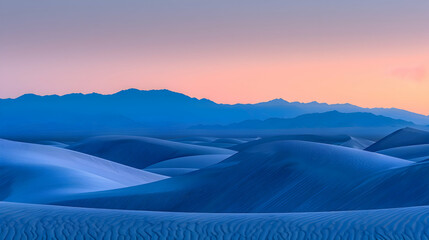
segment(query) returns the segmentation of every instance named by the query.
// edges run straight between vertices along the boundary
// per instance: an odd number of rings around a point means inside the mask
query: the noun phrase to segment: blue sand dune
[[[146,168],[176,168],[174,167],[181,168],[179,167],[188,168],[198,168],[196,169],[207,167],[216,164],[232,155],[230,154],[212,154],[210,155],[201,155],[181,157],[167,160],[160,162],[159,162],[148,167]]]
[[[133,168],[92,156],[57,147],[34,144],[16,142],[5,140],[0,140],[0,200],[23,202],[44,202],[79,193],[97,191],[139,185],[167,178],[164,176],[151,173]]]
[[[189,156],[219,154],[232,154],[236,152],[226,149],[194,145],[176,142],[146,137],[128,136],[100,136],[86,139],[69,147],[69,149],[100,157],[106,159],[136,168],[142,169],[156,163],[170,159]]]
[[[257,138],[226,138],[206,137],[189,137],[185,138],[173,139],[173,141],[198,145],[225,148],[231,148],[236,145],[245,143],[251,141],[259,139]]]
[[[175,141],[185,143],[192,143],[190,144],[197,143],[209,143],[214,141],[218,139],[219,138],[213,137],[208,137],[198,136],[195,136],[191,137],[187,137],[172,139],[172,141]]]
[[[251,141],[233,146],[231,149],[239,151],[262,144],[276,141],[289,140],[296,140],[313,142],[330,144],[339,145],[344,145],[348,147],[356,148],[360,148],[366,145],[371,143],[371,141],[366,139],[353,137],[346,135],[325,135],[303,134],[296,135],[282,135],[262,138]]]
[[[56,203],[62,205],[108,208],[174,211],[207,212],[275,212],[335,210],[344,204],[343,196],[370,177],[387,170],[407,166],[415,163],[409,161],[370,152],[343,147],[303,141],[277,141],[250,147],[217,164],[180,176],[150,184],[109,191],[76,195],[74,200]]]
[[[429,205],[429,162],[422,162],[403,167],[388,170],[384,172],[375,175],[369,178],[350,192],[344,196],[345,202],[338,210],[357,209],[367,209],[390,208]]]
[[[372,151],[380,151],[386,149],[398,147],[415,145],[424,144],[429,144],[429,132],[417,129],[407,127],[399,130],[383,138],[367,148],[365,150]]]
[[[145,171],[146,171],[162,175],[172,177],[182,175],[199,170],[198,168],[185,168],[179,167],[171,168],[166,167],[162,168],[146,168]]]
[[[256,139],[224,137],[188,137],[171,141],[145,137],[125,136],[103,136],[90,138],[65,147],[54,141],[45,141],[43,145],[0,140],[0,239],[230,239],[429,239],[427,224],[429,220],[429,145],[426,141],[426,131],[404,128],[372,144],[370,140],[344,135],[286,135]],[[362,150],[370,144],[373,149],[380,148],[377,152]],[[205,146],[223,144],[231,149]]]
[[[339,144],[341,146],[353,148],[360,149],[364,149],[368,147],[374,143],[375,142],[367,139],[355,137],[350,136],[350,139],[346,141]]]
[[[144,170],[169,176],[175,176],[180,175],[213,165],[222,161],[231,156],[231,154],[211,154],[209,155],[201,155],[182,157],[171,159],[156,163],[152,165],[145,168]]]
[[[386,155],[400,158],[409,160],[414,161],[424,160],[429,158],[429,144],[423,144],[419,145],[415,145],[400,147],[391,148],[379,151],[378,152],[378,153]]]
[[[41,141],[37,143],[40,144],[46,145],[59,147],[64,148],[68,147],[70,145],[61,142],[53,141]]]

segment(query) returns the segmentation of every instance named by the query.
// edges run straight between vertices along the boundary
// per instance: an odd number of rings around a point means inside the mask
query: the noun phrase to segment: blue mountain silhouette
[[[21,134],[25,135],[50,133],[54,132],[63,134],[69,132],[87,134],[113,131],[132,131],[136,129],[183,129],[199,124],[210,125],[217,124],[224,125],[251,119],[262,120],[273,118],[292,118],[303,114],[328,112],[334,110],[345,113],[358,112],[367,112],[391,118],[400,119],[423,125],[429,124],[429,117],[400,109],[368,108],[363,108],[349,104],[330,104],[313,102],[309,103],[289,102],[282,99],[275,99],[271,101],[254,104],[219,104],[207,99],[199,99],[190,97],[183,94],[166,90],[146,90],[128,89],[109,95],[104,95],[95,93],[89,94],[83,94],[77,93],[60,96],[56,95],[41,96],[33,94],[26,94],[15,99],[0,99],[0,135],[4,136]],[[389,125],[393,120],[385,119],[376,125],[383,125],[386,120]],[[265,125],[277,121],[274,119],[265,121]],[[362,115],[351,115],[350,118],[358,118]]]

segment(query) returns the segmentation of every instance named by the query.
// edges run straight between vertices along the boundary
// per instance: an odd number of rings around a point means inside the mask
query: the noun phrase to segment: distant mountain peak
[[[176,94],[185,95],[183,94],[166,89],[158,89],[146,90],[142,90],[135,88],[130,88],[128,89],[122,90],[115,93],[112,95],[121,94],[136,94],[153,93],[159,93],[172,94]]]
[[[268,102],[279,103],[287,103],[289,102],[281,98],[276,98]]]
[[[113,94],[122,94],[135,93],[139,93],[144,90],[140,90],[135,88],[130,88],[128,89],[122,90],[115,93]]]
[[[36,97],[40,97],[41,96],[31,93],[26,93],[28,94],[24,94],[15,99],[21,99],[19,100],[27,99],[31,99]]]
[[[165,98],[162,100],[168,100],[172,98],[177,99],[184,99],[195,100],[208,103],[209,102],[215,104],[215,102],[205,98],[198,99],[198,98],[191,97],[182,93],[177,92],[166,89],[141,90],[139,89],[133,88],[129,88],[131,89],[122,90],[116,93],[115,93],[111,95],[120,96],[130,96],[134,97],[143,96],[149,97],[150,96],[155,96],[158,98]]]
[[[281,98],[277,98],[273,99],[269,101],[257,103],[257,104],[268,105],[279,105],[288,104],[289,102]]]

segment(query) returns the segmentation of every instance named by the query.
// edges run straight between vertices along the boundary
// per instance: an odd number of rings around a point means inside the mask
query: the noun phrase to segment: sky
[[[365,107],[397,107],[429,116],[429,0],[323,0],[267,0],[263,1],[207,0],[139,0],[39,0],[0,0],[0,98],[15,98],[25,93],[48,94],[87,93],[96,92],[108,94],[127,88],[150,89],[168,89],[199,98],[207,98],[220,103],[252,103],[281,98],[289,101],[339,103],[349,103]]]

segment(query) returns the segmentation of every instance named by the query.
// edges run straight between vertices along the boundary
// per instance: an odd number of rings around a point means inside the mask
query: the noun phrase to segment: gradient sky
[[[221,103],[252,103],[277,98],[283,98],[288,101],[340,103],[346,102],[365,107],[395,107],[429,115],[429,0],[361,0],[357,1],[339,0],[262,1],[204,0],[164,0],[160,1],[132,0],[39,0],[0,0],[0,98],[16,97],[24,93],[51,94],[62,94],[74,92],[89,92],[112,93],[126,88],[159,89],[165,88],[199,98],[205,97]]]

